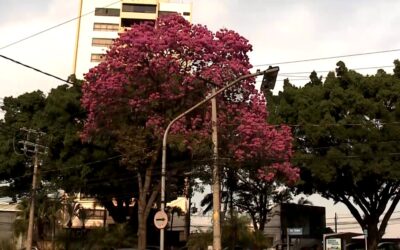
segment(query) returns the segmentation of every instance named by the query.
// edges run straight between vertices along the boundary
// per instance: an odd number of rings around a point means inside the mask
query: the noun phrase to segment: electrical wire
[[[311,72],[322,73],[326,73],[335,71],[333,70],[312,70],[314,71],[289,72],[285,72],[279,73],[278,77],[285,77],[285,79],[278,79],[275,81],[280,82],[284,81],[288,78],[291,82],[296,81],[308,81],[310,80],[309,76]],[[377,69],[392,68],[395,66],[391,65],[387,65],[385,66],[377,66],[363,67],[349,68],[349,70],[357,71],[364,70]],[[257,84],[258,83],[262,82],[262,80],[256,80]],[[322,80],[326,78],[325,76],[318,76],[322,78]],[[308,74],[307,76],[300,74]]]
[[[73,84],[73,83],[63,79],[62,78],[47,72],[41,70],[32,66],[30,66],[14,59],[10,58],[0,54],[0,57],[5,59],[22,66],[28,68],[37,72],[45,75],[51,77],[69,84]]]
[[[81,15],[77,17],[70,19],[58,24],[33,34],[1,47],[0,46],[0,50],[2,50],[9,47],[37,36],[51,30],[59,27],[75,20],[88,15],[96,11],[94,10],[89,12],[88,12]],[[14,59],[7,57],[3,55],[0,55],[0,57],[25,67],[33,70],[40,73],[56,79],[64,82],[69,84],[73,84],[73,83],[63,79],[62,78],[50,73],[41,70],[32,66],[30,66]],[[102,7],[104,8],[108,7],[121,1],[122,0],[118,0]]]
[[[64,25],[80,18],[86,16],[95,12],[95,10],[88,12],[81,15],[65,21],[50,27],[35,33],[23,38],[16,41],[0,47],[0,50],[7,48],[22,42],[30,39],[46,32]],[[121,2],[121,0],[118,0],[102,7],[105,8],[115,4],[119,2]]]
[[[112,157],[105,159],[87,163],[59,169],[55,169],[41,170],[41,173],[46,173],[62,171],[70,169],[73,169],[80,168],[87,165],[92,165],[103,162],[109,161],[113,159],[121,158],[121,154],[117,156]],[[355,155],[348,155],[350,156],[335,157],[329,158],[332,159],[355,159],[360,158],[363,156]],[[32,176],[32,173],[12,177],[13,180],[21,179]],[[89,182],[93,181],[94,182],[103,182],[109,180],[107,177],[107,179],[97,178],[92,178],[88,179]],[[309,160],[309,158],[307,157],[293,157],[290,159],[295,160]],[[400,152],[396,153],[391,153],[383,155],[380,157],[386,156],[384,157],[391,156],[396,156],[400,155]],[[277,161],[282,159],[270,158],[263,158],[266,160],[273,161]],[[133,177],[125,177],[121,178],[113,179],[114,180],[121,180],[130,179]],[[183,164],[169,164],[169,166],[174,166],[181,165]],[[155,175],[153,176],[159,176],[159,174]],[[340,218],[344,218],[346,217],[342,217]]]
[[[375,69],[388,68],[392,68],[395,66],[393,65],[387,65],[385,66],[377,66],[363,67],[349,68],[349,70],[364,70]],[[285,72],[279,73],[279,75],[283,75],[288,74],[288,75],[295,74],[308,74],[312,73],[308,71],[304,71],[302,72]],[[326,73],[334,71],[332,70],[312,70],[315,71],[317,73]]]
[[[258,67],[274,65],[278,65],[291,64],[305,62],[316,61],[332,59],[343,58],[361,56],[377,54],[389,53],[394,52],[399,52],[400,50],[400,49],[389,49],[391,50],[386,50],[367,52],[357,53],[341,55],[323,57],[304,59],[278,62],[270,63],[259,64],[252,66],[254,67]]]

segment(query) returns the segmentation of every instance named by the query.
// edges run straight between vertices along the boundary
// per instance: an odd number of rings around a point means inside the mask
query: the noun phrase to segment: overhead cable
[[[62,78],[47,72],[45,72],[39,69],[32,66],[30,66],[14,59],[8,57],[0,54],[0,57],[27,68],[31,69],[40,73],[56,79],[64,82],[69,84],[73,84],[73,83],[63,79]]]
[[[81,15],[65,21],[48,28],[35,33],[23,38],[16,41],[0,47],[0,50],[10,47],[14,45],[22,42],[32,38],[46,32],[64,25],[68,23],[95,12],[95,10],[88,12]],[[113,2],[103,7],[108,7],[121,1],[122,0],[118,0],[118,1]]]
[[[349,57],[362,56],[376,54],[380,54],[387,53],[396,52],[400,51],[400,49],[391,49],[389,50],[385,50],[368,52],[358,53],[341,55],[333,56],[322,57],[314,58],[304,59],[289,61],[276,62],[272,63],[267,63],[255,65],[252,67],[257,67],[273,65],[278,65],[289,64],[305,62],[316,61],[332,59],[343,58]]]

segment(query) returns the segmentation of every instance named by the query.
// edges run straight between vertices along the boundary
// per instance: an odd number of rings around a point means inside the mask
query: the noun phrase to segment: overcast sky
[[[317,58],[378,51],[399,50],[394,52],[300,63],[282,64],[280,79],[287,78],[287,73],[300,72],[308,72],[304,74],[296,73],[290,79],[297,84],[304,84],[311,70],[321,71],[333,70],[337,61],[343,60],[349,68],[383,67],[390,66],[384,69],[392,73],[393,60],[400,58],[400,1],[393,0],[377,1],[368,0],[360,1],[336,0],[329,1],[261,0],[193,0],[193,22],[206,25],[213,31],[223,28],[233,29],[248,39],[253,46],[253,51],[250,56],[253,65],[265,65],[260,68],[265,68],[270,64],[313,58]],[[72,61],[76,30],[76,20],[4,49],[4,47],[12,43],[77,16],[79,0],[0,0],[0,55],[7,56],[65,79],[72,71]],[[23,93],[40,89],[47,92],[62,82],[0,58],[0,99],[5,96],[17,96]],[[318,205],[328,205],[327,217],[332,218],[335,211],[341,216],[348,216],[348,211],[341,207],[314,197],[310,198]],[[400,229],[395,230],[393,226],[387,230],[389,237],[400,237]],[[371,74],[377,70],[359,70],[360,73]],[[281,80],[276,83],[278,89],[283,85]],[[395,213],[394,217],[400,217],[400,213]],[[319,74],[325,76],[326,71]]]

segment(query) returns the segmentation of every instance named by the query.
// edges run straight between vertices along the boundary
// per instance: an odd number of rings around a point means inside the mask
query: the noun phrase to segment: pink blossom
[[[233,31],[225,29],[213,33],[204,26],[191,24],[178,15],[161,17],[155,26],[148,24],[135,25],[120,36],[110,48],[103,62],[89,71],[84,78],[82,104],[89,113],[81,136],[86,139],[102,130],[114,132],[128,128],[139,128],[152,135],[154,142],[161,143],[163,134],[169,122],[178,115],[205,98],[211,91],[211,87],[220,87],[241,76],[249,73],[251,65],[247,54],[253,49],[248,40]],[[221,150],[230,155],[240,164],[249,161],[271,163],[259,166],[261,178],[270,181],[283,175],[289,183],[298,179],[298,169],[289,164],[292,154],[292,136],[289,126],[272,126],[266,122],[267,116],[265,98],[255,89],[255,78],[245,80],[217,97],[218,107],[218,124]],[[172,137],[184,138],[183,144],[193,151],[201,143],[210,143],[211,125],[210,105],[204,105],[186,116],[173,125],[170,132]]]

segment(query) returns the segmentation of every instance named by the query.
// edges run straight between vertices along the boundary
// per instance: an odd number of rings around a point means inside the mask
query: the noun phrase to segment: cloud
[[[2,0],[0,3],[0,27],[8,25],[11,23],[22,22],[26,22],[26,20],[37,18],[39,13],[45,12],[51,4],[52,0],[43,0],[37,1],[23,0],[19,1],[11,0]]]
[[[0,54],[2,54],[42,70],[59,76],[66,79],[72,70],[72,60],[75,37],[76,22],[72,22],[5,49],[0,50]],[[6,26],[0,26],[0,32],[5,35],[0,37],[0,47],[60,23],[71,17],[77,16],[77,3],[71,3],[77,1],[61,1],[55,0],[49,1],[36,1],[41,3],[43,9],[35,5],[30,9],[23,9],[26,11],[36,11],[36,18],[28,19],[23,15],[18,15],[19,21],[11,22]],[[39,89],[46,91],[63,83],[59,81],[0,58],[0,66],[3,72],[0,81],[0,96],[17,95]],[[59,13],[69,13],[61,15]]]

